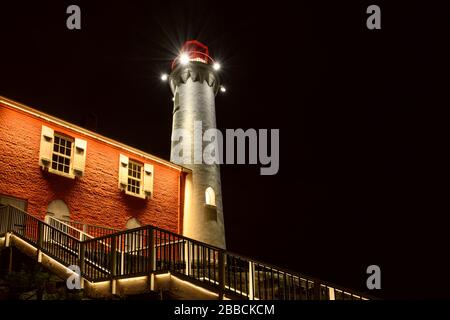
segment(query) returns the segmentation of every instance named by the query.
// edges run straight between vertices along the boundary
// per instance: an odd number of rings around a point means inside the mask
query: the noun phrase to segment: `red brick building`
[[[0,203],[15,205],[42,219],[47,215],[59,218],[121,229],[150,224],[178,233],[183,233],[185,181],[189,171],[177,165],[118,142],[0,96]]]

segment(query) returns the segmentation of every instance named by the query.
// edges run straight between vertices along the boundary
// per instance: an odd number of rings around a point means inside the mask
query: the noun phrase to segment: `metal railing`
[[[0,236],[1,236],[5,235],[8,231],[8,225],[7,221],[0,220]],[[9,211],[8,206],[4,205],[0,205],[0,219],[5,219],[7,215],[8,209]]]
[[[149,275],[155,272],[170,272],[219,293],[219,298],[225,294],[243,299],[258,300],[368,300],[366,296],[326,282],[241,256],[207,244],[150,225],[134,229],[121,231],[95,238],[67,223],[54,219],[48,224],[13,206],[0,207],[0,235],[9,231],[35,246],[40,250],[67,266],[76,264],[80,267],[83,277],[92,282]]]
[[[74,227],[68,223],[62,220],[57,219],[53,217],[48,216],[46,218],[49,225],[55,228],[80,240],[81,241],[94,238],[95,237],[91,235],[86,233],[81,230]]]
[[[36,247],[39,250],[47,254],[59,262],[67,266],[72,265],[77,265],[79,262],[79,253],[81,241],[69,234],[65,233],[50,225],[9,204],[7,207],[0,208],[0,227],[1,233],[11,232],[16,236]]]
[[[101,226],[90,224],[84,223],[84,222],[68,220],[56,219],[78,230],[83,232],[88,235],[94,238],[103,236],[115,233],[121,231],[121,230],[108,227]]]

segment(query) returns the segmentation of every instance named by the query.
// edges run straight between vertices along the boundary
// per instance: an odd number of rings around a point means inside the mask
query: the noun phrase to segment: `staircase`
[[[326,282],[241,256],[230,252],[150,225],[130,230],[120,231],[104,228],[91,232],[76,223],[49,218],[45,222],[15,207],[9,205],[0,207],[0,247],[14,246],[32,256],[53,272],[67,278],[73,274],[73,266],[77,266],[81,274],[82,284],[88,295],[95,297],[135,294],[154,291],[168,290],[179,299],[238,299],[261,300],[368,300],[369,297]]]

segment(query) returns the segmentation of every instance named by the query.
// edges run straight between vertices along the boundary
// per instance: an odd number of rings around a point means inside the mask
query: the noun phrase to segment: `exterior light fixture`
[[[181,53],[179,60],[182,65],[185,65],[189,63],[190,59],[188,55],[184,53],[182,55]]]
[[[224,93],[226,92],[226,88],[224,86],[220,86],[220,91]]]
[[[166,74],[162,74],[161,77],[162,82],[163,81],[167,81],[168,77],[168,75]]]
[[[217,71],[221,68],[221,65],[220,64],[216,62],[216,63],[213,64],[213,69]]]

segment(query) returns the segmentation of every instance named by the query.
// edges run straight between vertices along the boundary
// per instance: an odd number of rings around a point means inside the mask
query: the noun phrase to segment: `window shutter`
[[[153,194],[153,173],[154,175],[153,169],[154,171],[153,165],[149,164],[145,163],[147,164],[144,164],[144,182],[143,180],[144,188],[144,193],[146,197],[147,198],[151,198]]]
[[[123,190],[124,188],[125,190],[128,184],[128,166],[129,160],[127,156],[120,154],[119,165],[119,188]]]
[[[79,177],[83,176],[85,168],[86,153],[87,143],[86,141],[78,138],[75,138],[74,148],[73,163],[73,170],[75,175]]]
[[[40,146],[39,162],[40,166],[42,166],[43,169],[50,166],[52,157],[53,144],[54,140],[54,130],[46,126],[42,125],[41,137]]]

